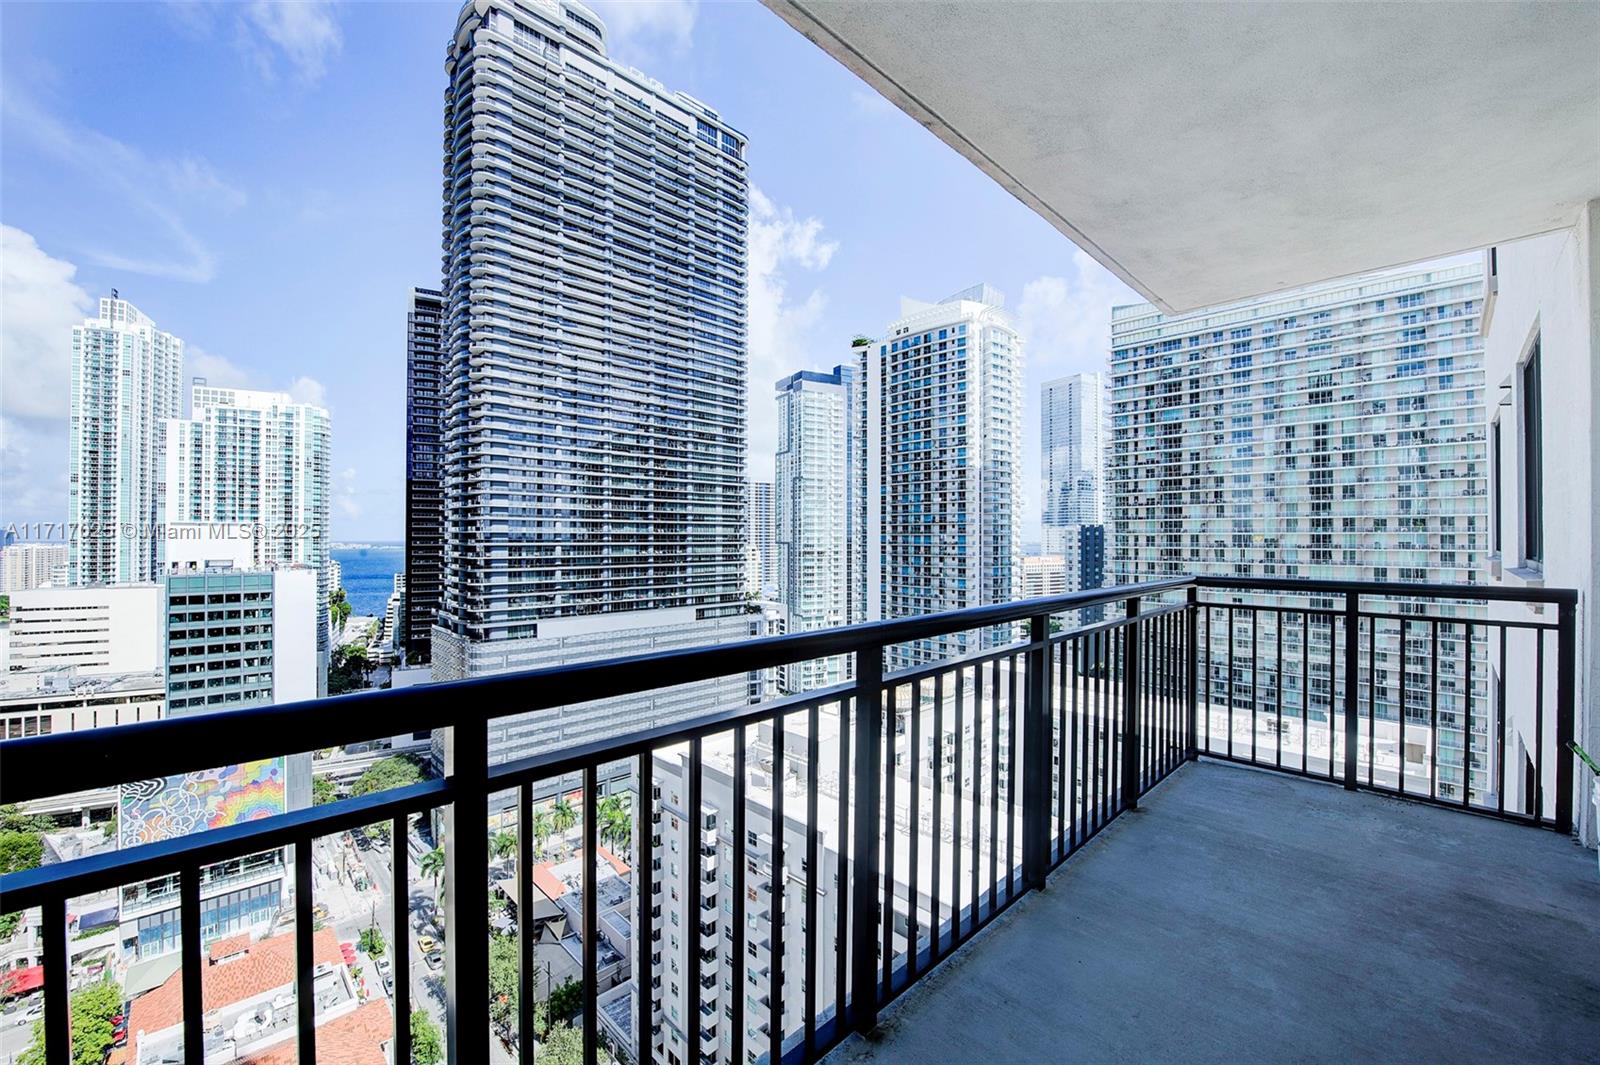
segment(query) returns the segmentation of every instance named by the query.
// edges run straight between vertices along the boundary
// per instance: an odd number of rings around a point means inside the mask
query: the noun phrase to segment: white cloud
[[[30,234],[10,226],[0,226],[0,516],[6,523],[66,520],[67,421],[70,391],[71,331],[94,307],[92,297],[74,281],[76,266],[45,253]]]
[[[66,418],[68,411],[70,372],[71,330],[95,307],[93,299],[75,280],[76,267],[43,251],[31,235],[14,227],[0,225],[0,413],[19,418]]]
[[[185,378],[203,378],[208,385],[226,388],[250,388],[257,387],[252,375],[223,356],[213,354],[192,343],[185,346]]]
[[[66,521],[67,483],[66,463],[68,451],[65,419],[28,419],[0,417],[0,521],[6,523]]]
[[[288,390],[296,402],[322,407],[326,407],[326,388],[321,382],[308,376],[299,376],[291,383]]]
[[[814,216],[799,220],[790,208],[777,206],[757,188],[750,188],[748,298],[749,402],[749,476],[767,481],[772,475],[777,430],[775,418],[768,416],[773,384],[784,375],[825,362],[831,344],[843,351],[843,341],[814,338],[811,334],[826,309],[827,299],[822,289],[814,289],[798,300],[789,291],[790,280],[797,272],[820,272],[827,267],[839,244],[823,237],[824,224]]]
[[[333,488],[334,495],[333,504],[340,516],[351,519],[359,518],[363,511],[355,497],[357,493],[359,480],[357,470],[353,468],[347,468],[337,475]]]
[[[219,387],[286,392],[297,402],[326,407],[327,390],[323,383],[313,377],[301,375],[284,387],[264,380],[261,374],[241,367],[225,357],[211,353],[193,344],[188,344],[185,355],[185,378],[201,377],[210,385]]]
[[[1075,250],[1071,262],[1072,270],[1068,276],[1042,276],[1026,284],[1018,310],[1018,326],[1023,335],[1030,365],[1037,369],[1041,380],[1072,373],[1104,371],[1109,349],[1111,306],[1140,301],[1140,297],[1081,250]]]
[[[690,45],[698,12],[698,0],[588,0],[606,26],[608,47],[648,51],[650,45],[660,42],[679,52],[687,50]]]
[[[286,63],[303,83],[314,84],[325,75],[328,61],[342,50],[342,34],[331,3],[308,0],[253,0],[238,18],[240,45],[254,60],[264,77],[274,79],[280,62]]]
[[[9,136],[25,138],[43,153],[100,187],[108,199],[96,205],[102,214],[135,217],[141,215],[155,223],[155,233],[139,234],[123,223],[106,231],[125,234],[159,254],[133,256],[115,248],[97,247],[85,251],[86,257],[111,269],[201,283],[214,278],[217,259],[193,231],[189,219],[193,212],[208,208],[231,211],[245,204],[246,193],[224,181],[205,160],[187,154],[175,159],[152,159],[134,147],[87,127],[73,125],[48,114],[7,84],[4,96],[4,113]]]

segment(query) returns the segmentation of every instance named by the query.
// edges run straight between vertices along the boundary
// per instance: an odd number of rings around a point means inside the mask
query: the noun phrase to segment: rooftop
[[[881,1040],[852,1037],[829,1059],[838,1063],[1061,1060],[1063,1046],[1094,1062],[1473,1061],[1578,1061],[1600,1046],[1600,889],[1591,854],[1559,835],[1295,778],[1200,761],[1182,768],[1050,876],[1046,891],[1030,894],[880,1015]]]

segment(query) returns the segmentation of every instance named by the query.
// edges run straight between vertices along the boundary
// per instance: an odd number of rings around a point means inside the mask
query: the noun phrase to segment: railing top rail
[[[1577,593],[1575,589],[1557,588],[1363,581],[1317,580],[1287,578],[1193,577],[1193,583],[1199,587],[1226,590],[1279,593],[1284,592],[1341,595],[1354,591],[1365,597],[1444,599],[1576,605]]]
[[[72,791],[120,785],[134,778],[150,778],[210,769],[215,765],[284,755],[286,743],[308,750],[449,726],[474,718],[490,719],[769,668],[815,658],[1018,621],[1043,613],[1060,613],[1188,587],[1192,580],[1183,577],[824,630],[667,652],[613,658],[472,679],[175,718],[8,741],[0,747],[0,803],[16,803]],[[625,735],[608,742],[621,747],[630,740]],[[761,717],[762,706],[739,708]],[[64,788],[64,767],[70,767],[70,787]]]

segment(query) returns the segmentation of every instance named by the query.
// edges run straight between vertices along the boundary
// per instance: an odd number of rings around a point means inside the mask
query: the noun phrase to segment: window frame
[[[1522,557],[1525,566],[1542,569],[1545,551],[1543,512],[1542,389],[1541,333],[1535,333],[1526,356],[1518,366],[1518,404],[1521,427],[1522,466],[1521,471]]]

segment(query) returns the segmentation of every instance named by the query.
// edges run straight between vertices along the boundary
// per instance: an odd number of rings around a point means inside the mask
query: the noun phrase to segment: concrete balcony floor
[[[1600,1043],[1600,882],[1594,854],[1553,833],[1259,771],[1203,762],[1184,767],[1051,876],[1046,891],[1029,895],[882,1014],[879,1033],[846,1041],[829,1062],[1158,1062],[1421,1061],[1480,1062],[1593,1060]]]

